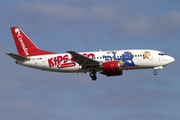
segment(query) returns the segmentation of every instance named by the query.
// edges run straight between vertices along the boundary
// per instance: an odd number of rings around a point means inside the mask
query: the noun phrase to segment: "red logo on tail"
[[[24,52],[26,55],[27,57],[29,55],[28,50],[28,48],[26,48],[24,43],[22,39],[23,38],[21,34],[20,35],[20,31],[17,27],[15,30],[15,32],[17,35],[18,41],[19,39],[20,44],[22,47],[24,51]]]

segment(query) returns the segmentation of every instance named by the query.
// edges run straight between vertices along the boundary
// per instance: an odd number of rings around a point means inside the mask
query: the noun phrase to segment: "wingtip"
[[[4,53],[8,55],[12,53],[9,52]]]
[[[67,50],[69,51],[65,51],[69,53],[70,52],[76,52],[73,50]]]

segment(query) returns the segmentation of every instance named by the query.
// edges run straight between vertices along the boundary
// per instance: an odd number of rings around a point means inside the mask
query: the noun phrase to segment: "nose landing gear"
[[[94,71],[90,72],[90,76],[94,82],[97,78],[96,73],[97,72]]]
[[[154,67],[154,71],[153,74],[156,75],[157,75],[156,69],[157,70],[163,69],[163,66],[157,66],[159,67]]]
[[[155,69],[153,73],[155,75],[157,75],[157,73]]]

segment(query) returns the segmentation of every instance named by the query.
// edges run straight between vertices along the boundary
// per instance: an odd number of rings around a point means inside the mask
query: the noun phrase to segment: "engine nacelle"
[[[120,69],[120,65],[119,61],[110,61],[108,62],[104,62],[103,65],[103,70],[106,70],[104,71],[109,70],[119,70]]]
[[[116,76],[124,74],[123,73],[121,69],[120,71],[120,62],[118,61],[110,61],[108,62],[104,62],[102,66],[103,68],[103,72],[101,72],[101,74],[109,76]]]

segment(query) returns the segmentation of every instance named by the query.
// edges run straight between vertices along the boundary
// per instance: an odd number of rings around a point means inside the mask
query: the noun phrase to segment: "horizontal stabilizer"
[[[10,53],[5,53],[16,60],[26,61],[30,60],[30,58],[24,57],[16,54]]]

